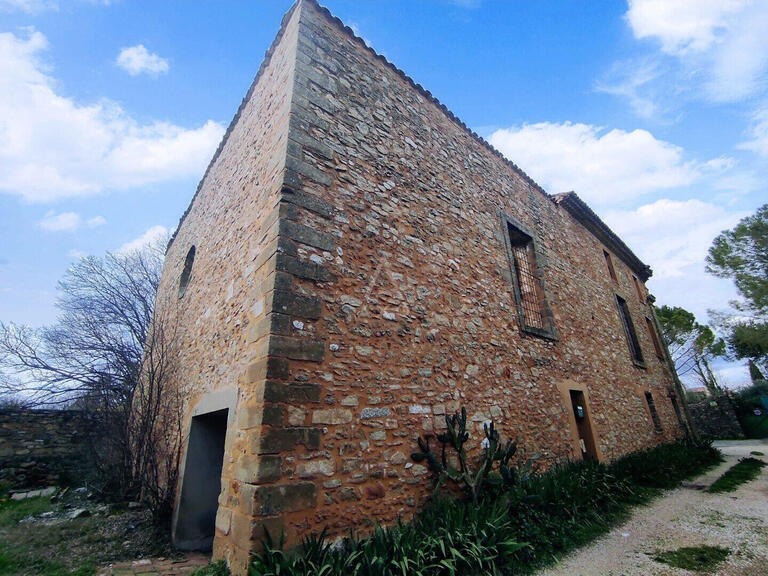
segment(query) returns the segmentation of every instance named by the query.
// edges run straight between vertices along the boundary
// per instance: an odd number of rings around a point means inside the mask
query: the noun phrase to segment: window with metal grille
[[[620,316],[625,332],[627,340],[633,360],[637,363],[642,364],[643,362],[643,356],[627,304],[625,300],[620,296],[616,295],[617,304]]]
[[[538,335],[548,337],[555,337],[550,315],[548,309],[537,265],[535,245],[532,235],[523,230],[509,221],[509,217],[504,217],[507,230],[508,252],[519,316],[524,329]]]
[[[654,427],[657,432],[663,431],[661,422],[655,406],[655,403],[651,392],[645,392],[645,398],[650,412]]]
[[[614,282],[617,282],[617,278],[611,255],[607,250],[603,250],[603,252],[606,263],[607,268],[610,276]]]
[[[657,355],[660,359],[664,359],[664,354],[662,346],[657,333],[650,318],[647,317],[645,318],[648,330],[650,335]]]

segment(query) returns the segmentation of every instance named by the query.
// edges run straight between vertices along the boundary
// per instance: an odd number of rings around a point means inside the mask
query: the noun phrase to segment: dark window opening
[[[193,244],[189,250],[186,256],[182,272],[180,277],[178,293],[178,297],[182,298],[186,291],[190,278],[195,257],[196,248]]]
[[[662,432],[662,427],[660,419],[656,409],[654,400],[651,392],[645,392],[645,398],[650,412],[654,427],[655,431]]]
[[[639,301],[644,304],[645,300],[642,289],[641,284],[638,279],[635,275],[632,275],[632,277],[634,285]]]
[[[603,253],[610,276],[614,282],[617,282],[617,278],[615,270],[610,253],[603,249]]]
[[[650,318],[645,317],[646,324],[654,346],[656,354],[660,359],[664,358],[663,348],[660,341],[657,333]]]
[[[534,242],[532,236],[506,221],[509,244],[509,255],[515,289],[515,297],[521,322],[525,330],[544,336],[553,336],[553,330],[539,273],[536,257]]]
[[[616,294],[616,299],[620,315],[631,354],[633,359],[636,363],[643,364],[643,357],[635,329],[631,317],[626,301]]]
[[[670,391],[669,397],[675,413],[679,424],[682,429],[685,430],[685,424],[681,412],[679,404],[676,397],[674,393]]]

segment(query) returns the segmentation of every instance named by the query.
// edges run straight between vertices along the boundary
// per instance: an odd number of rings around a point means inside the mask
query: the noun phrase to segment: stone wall
[[[304,352],[290,357],[290,381],[305,381],[303,395],[290,394],[274,399],[283,416],[275,423],[303,440],[282,450],[279,482],[314,491],[315,509],[281,512],[285,530],[294,537],[324,526],[337,535],[369,518],[386,523],[409,514],[429,494],[427,470],[409,459],[417,434],[432,434],[444,425],[443,415],[466,405],[480,444],[482,424],[492,417],[504,434],[518,439],[527,456],[535,456],[542,467],[581,455],[574,439],[570,405],[563,401],[562,389],[583,389],[587,395],[600,454],[607,459],[680,437],[683,432],[669,397],[675,386],[665,358],[657,357],[646,322],[652,311],[636,292],[630,268],[614,254],[617,281],[608,275],[601,242],[516,168],[489,149],[419,88],[311,3],[302,5],[290,140],[312,144],[288,148],[287,203],[296,192],[323,202],[324,211],[300,208],[284,228],[300,259],[322,265],[334,281],[320,283],[310,278],[294,277],[294,291],[314,306],[279,319],[281,338],[298,339]],[[505,245],[503,215],[521,223],[535,234],[539,267],[557,338],[534,336],[520,329]],[[646,361],[641,367],[632,362],[614,295],[626,298]],[[652,392],[662,429],[655,431],[644,394]]]
[[[731,399],[726,395],[722,395],[716,398],[711,398],[688,405],[693,425],[703,439],[719,439],[744,438],[744,433],[733,406]]]
[[[0,410],[0,481],[12,488],[41,487],[62,484],[78,483],[88,477],[91,442],[103,431],[99,421],[82,411],[50,410]]]
[[[466,405],[479,449],[483,422],[493,418],[504,435],[518,439],[523,453],[545,467],[563,459],[581,457],[568,390],[583,391],[595,433],[598,456],[608,459],[682,436],[682,428],[669,397],[677,397],[666,357],[657,355],[645,319],[653,320],[644,287],[637,292],[632,278],[645,272],[614,254],[616,282],[609,276],[603,254],[607,247],[576,218],[513,165],[487,146],[426,92],[372,51],[315,2],[303,0],[293,7],[204,178],[168,252],[157,305],[178,324],[176,386],[187,405],[183,431],[193,417],[224,406],[218,399],[229,389],[236,400],[225,405],[236,414],[228,427],[213,556],[227,559],[235,574],[245,573],[249,550],[258,545],[264,524],[274,532],[285,530],[289,544],[327,526],[330,536],[411,515],[432,491],[426,468],[409,460],[418,435],[440,431],[446,414]],[[507,218],[521,224],[535,237],[538,267],[554,329],[549,335],[521,330],[505,240]],[[643,364],[632,360],[616,304],[617,293],[627,301],[644,355]],[[177,296],[184,260],[192,244],[197,250],[187,291]],[[656,431],[644,394],[652,393],[662,429]]]
[[[270,295],[280,281],[275,274],[278,217],[287,209],[280,201],[284,170],[298,22],[287,18],[230,126],[168,248],[158,294],[156,311],[173,331],[171,355],[175,360],[170,378],[175,387],[171,392],[185,403],[182,429],[187,435],[194,412],[209,403],[210,397],[234,391],[235,402],[225,407],[237,413],[226,433],[226,454],[222,474],[222,492],[216,525],[222,536],[217,542],[217,554],[227,557],[233,566],[245,567],[254,541],[259,539],[251,499],[241,493],[251,487],[237,478],[253,482],[267,472],[259,472],[260,463],[252,448],[261,424],[265,377],[282,368],[280,362],[266,357],[268,327],[258,321],[272,305]],[[196,250],[186,289],[180,297],[179,285],[185,261],[192,245]]]

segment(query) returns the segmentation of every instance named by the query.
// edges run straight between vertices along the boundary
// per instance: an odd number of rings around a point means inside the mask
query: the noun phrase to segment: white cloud
[[[684,307],[703,320],[707,318],[708,309],[722,308],[737,295],[731,281],[714,277],[705,271],[705,258],[712,241],[721,231],[732,227],[747,213],[729,210],[716,204],[695,199],[681,201],[662,199],[631,210],[610,210],[601,215],[604,220],[654,272],[649,284],[651,291],[658,297],[659,303]]]
[[[57,214],[52,211],[49,211],[42,220],[38,223],[39,227],[47,231],[56,232],[64,231],[69,232],[77,230],[81,223],[81,218],[79,214],[72,212],[66,212]]]
[[[140,44],[135,46],[123,48],[120,52],[116,60],[116,64],[121,68],[128,72],[131,76],[136,76],[143,73],[156,77],[161,74],[166,74],[169,70],[169,64],[167,60],[154,53],[149,52],[144,45]]]
[[[692,163],[684,160],[681,148],[655,138],[650,132],[643,130],[625,131],[616,129],[608,130],[590,125],[567,123],[539,123],[498,130],[489,137],[490,143],[553,193],[575,190],[586,201],[597,205],[630,200],[650,193],[688,185],[699,177],[699,169]]]
[[[718,102],[735,102],[756,94],[765,88],[765,78],[768,62],[768,5],[765,1],[741,0],[630,0],[626,18],[636,38],[653,38],[658,40],[662,52],[677,59],[682,68],[677,80],[696,83],[695,90],[704,92],[708,99]]]
[[[31,13],[36,13],[47,10],[54,10],[58,8],[58,3],[52,0],[0,0],[0,9],[9,10],[16,10]]]
[[[72,249],[68,251],[68,256],[69,258],[74,260],[78,260],[88,255],[89,254],[85,251],[77,249]]]
[[[0,10],[13,11],[22,11],[31,14],[36,14],[45,11],[55,11],[59,9],[59,2],[56,0],[0,0]],[[84,0],[91,4],[107,6],[114,0]]]
[[[727,28],[729,19],[749,5],[751,0],[630,0],[626,17],[637,38],[655,38],[659,40],[664,51],[676,55],[706,50],[714,43],[719,40]]]
[[[45,230],[55,232],[62,231],[73,232],[79,229],[84,222],[79,214],[72,212],[55,213],[54,211],[49,211],[42,220],[38,223],[39,227]],[[95,216],[85,221],[85,225],[89,228],[95,228],[106,224],[106,219],[101,216]]]
[[[750,150],[761,156],[768,158],[768,107],[766,107],[754,113],[749,131],[750,139],[739,145],[739,148]]]
[[[119,253],[126,253],[141,249],[146,246],[157,244],[166,240],[169,235],[168,229],[160,225],[156,225],[151,227],[140,236],[122,245],[117,251]]]
[[[618,62],[613,65],[611,70],[602,80],[598,81],[595,87],[597,91],[621,97],[627,98],[635,113],[641,118],[650,118],[657,115],[659,106],[655,99],[644,93],[644,88],[657,79],[660,73],[658,63],[647,61],[642,63],[628,62]]]
[[[705,257],[713,239],[722,231],[735,225],[747,213],[739,212],[730,212],[726,209],[714,204],[696,199],[681,201],[661,199],[649,204],[643,205],[633,210],[615,210],[604,212],[604,220],[620,237],[637,250],[638,255],[653,267],[655,277],[681,277],[689,266],[699,264],[703,267]]]
[[[55,89],[56,82],[47,72],[39,57],[49,47],[45,35],[29,29],[24,37],[9,33],[0,34],[0,142],[0,192],[18,195],[30,202],[49,202],[63,198],[93,195],[106,190],[128,189],[152,183],[201,175],[224,132],[224,127],[210,120],[197,129],[186,129],[167,122],[139,123],[115,103],[107,101],[84,105],[58,94]]]

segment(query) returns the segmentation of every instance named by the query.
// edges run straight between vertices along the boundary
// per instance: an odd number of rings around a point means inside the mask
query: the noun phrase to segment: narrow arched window
[[[183,269],[180,277],[178,295],[179,299],[183,297],[189,282],[194,262],[196,249],[193,244],[189,250],[186,256]]]

